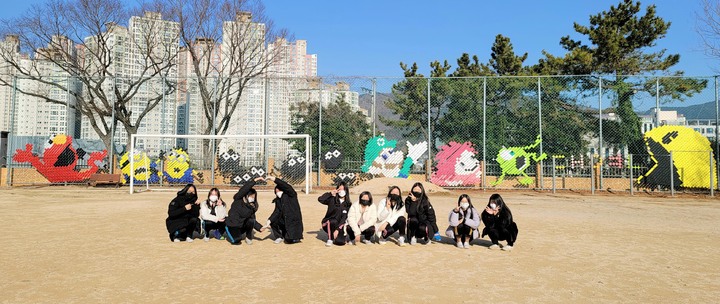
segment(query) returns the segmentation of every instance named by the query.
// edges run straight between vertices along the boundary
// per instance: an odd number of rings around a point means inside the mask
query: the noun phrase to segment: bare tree
[[[77,110],[89,123],[104,143],[109,149],[117,124],[127,131],[129,144],[130,134],[136,133],[143,120],[165,97],[175,92],[176,84],[173,78],[177,63],[179,28],[178,23],[162,20],[160,11],[150,12],[146,6],[135,10],[127,8],[121,0],[50,0],[44,4],[34,6],[23,16],[4,22],[2,32],[17,35],[18,48],[0,48],[0,59],[10,66],[16,76],[37,83],[29,88],[17,87],[18,93],[29,95],[51,103],[66,105]],[[74,103],[58,99],[47,93],[51,88],[68,92],[74,98]],[[0,85],[9,86],[14,85],[6,78],[0,78]],[[30,54],[26,56],[17,56],[18,49]],[[65,76],[65,81],[58,81],[58,75]],[[144,16],[130,16],[144,12]]]
[[[715,58],[720,58],[720,1],[714,0],[703,0],[702,2],[703,12],[697,14],[698,19],[697,30],[703,42],[706,54]]]
[[[203,134],[224,135],[237,117],[236,111],[248,88],[259,83],[278,56],[279,48],[269,49],[266,43],[289,39],[286,30],[275,30],[272,21],[268,19],[264,12],[264,8],[259,1],[229,0],[220,1],[212,0],[181,0],[176,3],[176,11],[181,28],[180,34],[183,51],[182,57],[186,56],[186,71],[180,71],[187,75],[187,89],[194,92],[202,102],[202,109],[206,122],[202,126]],[[214,154],[209,140],[203,140],[203,155],[207,162]]]

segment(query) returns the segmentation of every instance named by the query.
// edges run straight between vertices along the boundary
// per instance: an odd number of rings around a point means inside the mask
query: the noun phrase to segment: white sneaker
[[[361,241],[363,242],[361,243],[367,244],[371,244],[373,243],[369,240],[365,239]]]
[[[487,248],[494,250],[499,248],[499,245],[497,244],[493,244]]]
[[[182,242],[181,241],[181,240],[177,238],[176,238],[172,241],[176,243]]]
[[[384,245],[388,242],[387,241],[381,238],[378,238],[378,244],[383,245]]]
[[[209,238],[208,237],[204,237],[203,240],[205,242],[209,242]]]
[[[333,241],[329,239],[328,239],[325,245],[327,247],[331,247],[333,245]]]
[[[253,243],[252,239],[248,238],[245,239],[246,243],[246,244],[251,245]]]
[[[285,240],[282,238],[277,238],[274,242],[274,244],[279,244],[283,242]]]
[[[410,241],[410,245],[416,245],[417,243],[417,239],[416,237],[412,237]]]
[[[189,242],[193,242],[193,239],[189,237],[187,237],[186,240],[186,242],[191,243]]]
[[[398,239],[398,245],[401,247],[405,246],[405,238],[404,236],[400,236]]]
[[[463,248],[463,243],[461,241],[457,241],[456,246],[459,248]]]
[[[382,238],[382,235],[383,231],[381,230],[377,230],[379,231],[376,231],[375,235],[378,239]]]
[[[469,242],[465,242],[463,245],[463,248],[468,249],[470,248],[470,246]]]
[[[502,250],[505,251],[510,251],[514,248],[512,247],[514,246],[506,245],[502,247]]]

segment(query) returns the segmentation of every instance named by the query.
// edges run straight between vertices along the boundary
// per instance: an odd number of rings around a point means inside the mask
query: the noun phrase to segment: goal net
[[[310,181],[312,161],[310,156],[311,138],[306,134],[264,135],[179,135],[157,134],[132,134],[129,150],[122,155],[119,160],[124,182],[128,184],[130,193],[151,190],[174,190],[189,183],[195,184],[197,188],[205,188],[238,186],[259,176],[273,175],[282,179],[297,187],[303,187],[307,194],[311,189]]]

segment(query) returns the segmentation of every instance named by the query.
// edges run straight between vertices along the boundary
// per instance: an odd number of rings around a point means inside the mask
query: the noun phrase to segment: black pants
[[[516,239],[518,232],[517,224],[513,223],[509,227],[495,228],[490,228],[486,227],[483,232],[483,234],[487,234],[491,240],[492,244],[498,244],[498,241],[507,241],[508,246],[513,246]]]
[[[389,237],[397,231],[398,233],[399,231],[400,236],[404,236],[405,235],[406,227],[406,220],[404,216],[400,216],[397,220],[395,224],[391,226],[389,225],[386,226],[382,236],[385,239],[389,238]]]
[[[178,239],[183,240],[189,237],[191,238],[193,237],[193,233],[197,228],[199,223],[199,219],[195,217],[192,217],[188,219],[188,224],[184,227],[181,228],[173,233],[170,233],[170,238],[171,240]]]
[[[225,230],[225,222],[217,222],[207,221],[203,221],[205,233],[204,237],[209,237],[210,231],[210,230],[215,229],[219,230],[221,232]]]
[[[247,238],[252,239],[254,235],[254,229],[259,230],[259,225],[254,219],[250,218],[245,221],[240,227],[233,227],[227,226],[226,230],[228,237],[228,241],[233,244],[240,244],[241,240],[244,233],[246,239]]]
[[[342,228],[346,225],[344,224],[339,224],[337,220],[335,219],[329,219],[322,223],[322,225],[321,229],[328,234],[328,240],[332,240],[337,241],[337,239],[342,239],[344,242],[344,232]],[[336,238],[334,235],[337,230],[338,233]]]
[[[455,241],[457,242],[459,238],[463,243],[467,241],[468,242],[472,241],[473,240],[472,233],[472,228],[464,223],[460,223],[457,227],[454,227],[454,229]]]
[[[416,217],[408,219],[407,227],[408,231],[407,234],[408,238],[415,237],[419,239],[428,238],[431,233],[430,230],[432,229],[428,224],[424,222],[420,222]]]
[[[280,238],[284,238],[287,232],[284,222],[280,222],[276,223],[272,221],[270,227],[275,238],[275,239]]]
[[[361,232],[361,235],[365,237],[366,240],[371,240],[372,236],[375,232],[376,231],[375,226],[370,226],[370,227]],[[349,227],[347,229],[348,236],[350,240],[355,240],[356,236],[353,230]]]

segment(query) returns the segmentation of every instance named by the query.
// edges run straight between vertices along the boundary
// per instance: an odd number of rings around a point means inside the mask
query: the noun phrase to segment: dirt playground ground
[[[655,196],[556,194],[541,192],[501,192],[512,211],[521,231],[512,252],[489,250],[487,238],[474,243],[471,249],[459,249],[448,243],[399,247],[393,243],[325,248],[325,233],[317,232],[325,207],[317,203],[318,191],[300,196],[305,228],[305,240],[297,245],[272,244],[267,232],[257,234],[255,244],[234,246],[219,240],[173,243],[169,241],[164,222],[168,204],[175,192],[148,192],[129,195],[126,189],[90,189],[82,186],[0,189],[4,219],[0,236],[0,303],[132,302],[137,303],[242,303],[246,302],[323,303],[495,302],[654,303],[717,303],[720,293],[720,200],[703,197],[670,198]],[[447,226],[447,215],[461,192],[430,196],[438,215],[438,224],[443,232]],[[270,191],[261,191],[258,218],[264,222],[272,210]],[[475,206],[484,206],[491,192],[470,192]],[[233,193],[225,190],[222,196],[229,201]]]

